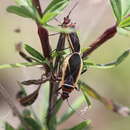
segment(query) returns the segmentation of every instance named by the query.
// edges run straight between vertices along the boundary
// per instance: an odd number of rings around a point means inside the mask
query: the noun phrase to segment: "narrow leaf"
[[[45,14],[43,18],[42,18],[40,22],[41,22],[42,25],[46,24],[47,22],[54,18],[55,15],[56,17],[57,13],[55,12],[49,12]]]
[[[85,101],[83,96],[80,96],[79,98],[75,100],[75,102],[70,106],[72,107],[68,109],[62,116],[58,121],[58,124],[60,124],[69,119],[77,110],[78,109],[79,109],[84,102]],[[73,107],[73,111],[72,109]]]
[[[130,31],[126,30],[128,29],[118,27],[117,30],[117,32],[121,35],[123,35],[129,37],[130,35]]]
[[[122,13],[121,0],[110,0],[110,1],[113,11],[118,23],[120,23],[121,19]]]
[[[122,0],[122,18],[123,18],[129,15],[130,13],[130,0]]]
[[[25,45],[24,47],[27,52],[32,56],[36,58],[41,61],[45,61],[45,59],[40,52],[39,52],[30,46],[26,44]]]
[[[113,68],[117,66],[123,62],[128,56],[130,53],[130,49],[129,49],[125,51],[116,59],[116,60],[110,63],[104,64],[96,64],[87,62],[87,60],[84,60],[84,66],[86,66],[92,68],[105,69]],[[85,63],[86,61],[86,65]]]
[[[86,100],[88,107],[89,108],[91,108],[91,101],[90,101],[88,96],[87,91],[86,92],[84,86],[80,85],[80,88]]]
[[[37,123],[38,122],[33,119],[34,118],[28,117],[24,117],[25,122],[26,122],[30,129],[31,127],[31,130],[42,130],[42,127]]]
[[[71,28],[66,28],[58,27],[46,24],[44,24],[46,25],[42,26],[48,30],[56,32],[67,33],[75,32],[75,30]]]
[[[69,1],[70,0],[52,0],[52,1],[45,10],[43,14],[42,21],[41,20],[42,24],[44,24],[46,23],[61,13],[64,8],[68,5]]]
[[[32,1],[30,0],[12,0],[15,1],[17,5],[22,6],[20,5],[24,6],[28,6],[28,1]]]
[[[24,106],[32,105],[34,103],[38,96],[40,87],[38,87],[34,92],[29,95],[19,99],[20,104]]]
[[[63,101],[63,99],[61,98],[57,100],[57,103],[55,107],[55,113],[59,113],[58,112],[60,109],[62,105]]]
[[[87,121],[84,121],[73,127],[66,130],[89,130],[89,128],[91,121],[89,120],[85,120]]]
[[[20,6],[9,6],[7,9],[8,12],[21,16],[26,18],[30,18],[35,19],[35,17],[26,7],[22,6],[18,7]]]
[[[104,98],[103,98],[93,89],[85,83],[84,82],[79,80],[78,83],[78,84],[80,88],[84,88],[84,91],[90,96],[96,99],[102,101],[100,102],[104,102]]]
[[[16,68],[25,67],[30,67],[38,65],[40,65],[40,63],[36,62],[30,62],[32,63],[28,62],[26,63],[25,61],[25,63],[21,63],[11,64],[4,64],[0,65],[0,69]]]
[[[53,114],[50,120],[48,126],[49,124],[49,128],[47,129],[51,130],[55,130],[57,125],[57,119],[55,113],[53,113],[54,115]]]
[[[126,116],[130,115],[130,109],[129,108],[122,105],[118,104],[111,100],[104,97],[99,94],[93,89],[88,85],[82,81],[79,81],[78,83],[79,87],[82,86],[84,87],[84,92],[85,90],[88,94],[90,96],[95,99],[99,101],[103,104],[106,106],[104,107],[106,107],[110,110],[121,115],[122,116]]]
[[[28,109],[24,109],[22,113],[24,117],[31,117],[31,111]]]
[[[15,128],[13,128],[10,124],[6,122],[5,125],[5,130],[15,130]]]
[[[123,28],[128,27],[130,27],[130,16],[129,16],[125,18],[120,22],[119,27]]]
[[[19,128],[17,129],[19,130],[25,130],[25,129],[21,127]]]

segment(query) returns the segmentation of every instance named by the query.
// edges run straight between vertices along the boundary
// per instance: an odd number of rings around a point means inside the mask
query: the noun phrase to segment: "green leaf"
[[[79,96],[71,106],[71,108],[69,107],[70,108],[66,111],[64,113],[60,119],[58,120],[58,124],[60,124],[64,122],[70,118],[77,110],[78,109],[79,109],[84,102],[85,101],[83,96],[80,96],[80,98]]]
[[[121,115],[122,116],[129,116],[130,114],[130,109],[127,107],[120,104],[116,103],[113,101],[104,97],[99,94],[92,88],[87,84],[84,82],[79,80],[78,83],[79,86],[84,86],[84,92],[85,90],[88,94],[88,95],[97,100],[103,104],[104,104],[105,107],[110,110],[116,113]]]
[[[125,27],[124,29],[130,32],[130,25],[129,27]]]
[[[61,13],[64,8],[68,5],[69,1],[70,0],[53,0],[48,6],[45,10],[43,14],[43,16],[41,22],[43,24],[47,23],[49,21]]]
[[[80,87],[80,88],[86,100],[88,107],[89,108],[91,108],[91,101],[89,99],[87,92],[84,87],[83,85],[81,86]]]
[[[60,99],[57,100],[57,103],[55,109],[55,114],[58,113],[58,112],[60,109],[62,105],[63,101],[64,100],[60,98]]]
[[[68,33],[75,32],[75,29],[69,28],[58,27],[46,24],[44,26],[42,26],[48,30],[55,32]]]
[[[69,54],[70,52],[70,48],[66,48],[65,50],[59,51],[55,50],[51,53],[51,57],[54,58],[59,56],[63,57],[61,56],[65,56]]]
[[[118,27],[117,30],[117,32],[121,35],[123,35],[129,37],[130,35],[130,31],[126,30],[128,29]]]
[[[30,46],[26,44],[25,43],[24,47],[27,52],[32,56],[41,61],[45,61],[46,60],[42,55],[42,54]]]
[[[49,99],[49,83],[47,83],[49,82],[45,83],[43,87],[42,87],[40,91],[41,91],[42,95],[42,102],[41,102],[37,105],[39,105],[38,113],[38,117],[39,116],[41,121],[46,125],[46,119],[48,110],[49,102],[48,103]]]
[[[42,130],[42,127],[38,124],[40,123],[36,123],[38,122],[33,119],[34,118],[29,117],[25,117],[23,118],[25,122],[26,122],[30,129],[31,127],[31,130]]]
[[[118,23],[120,23],[121,19],[122,13],[121,0],[110,0],[110,1],[113,11]]]
[[[30,117],[31,115],[31,111],[28,109],[24,109],[22,113],[24,117]]]
[[[114,61],[110,63],[104,64],[100,64],[88,63],[86,59],[86,65],[91,68],[105,69],[113,68],[117,66],[123,62],[128,56],[130,53],[130,49],[127,50],[122,53],[124,54],[122,54]],[[84,60],[84,62],[85,62],[85,61]]]
[[[33,0],[13,0],[16,2],[17,6],[9,6],[7,9],[8,12],[13,13],[20,16],[27,18],[31,18],[40,23],[41,19],[39,14],[36,8],[33,6],[32,1]]]
[[[54,18],[55,14],[56,15],[58,14],[55,12],[49,12],[45,14],[43,18],[42,18],[40,22],[41,22],[42,25],[46,24],[47,22]]]
[[[6,122],[5,125],[5,130],[15,130],[15,128],[13,128],[10,124]]]
[[[35,19],[34,13],[33,15],[25,6],[19,6],[21,7],[15,6],[9,6],[7,9],[8,12],[13,13],[20,16],[27,18],[30,18]]]
[[[122,0],[122,18],[123,18],[129,15],[130,13],[130,0]]]
[[[19,128],[17,129],[19,130],[25,130],[25,129],[21,127]]]
[[[84,121],[73,127],[66,130],[89,130],[89,126],[91,122],[90,120],[85,120],[87,121]]]
[[[130,16],[129,16],[125,18],[120,22],[119,27],[123,28],[126,27],[130,27]]]
[[[26,67],[30,67],[38,65],[40,65],[40,63],[36,62],[26,62],[28,63],[24,62],[26,63],[22,63],[10,64],[4,64],[0,65],[0,69],[2,69],[15,68]]]
[[[49,123],[48,128],[50,130],[56,130],[57,124],[57,119],[55,113],[52,113],[55,115],[52,115],[52,116]]]
[[[79,80],[78,83],[79,87],[84,87],[84,91],[90,96],[97,100],[98,100],[102,103],[108,108],[111,110],[113,109],[113,105],[110,103],[112,102],[108,102],[110,101],[105,98],[101,96],[99,95],[101,94],[99,94],[92,88],[87,84],[84,82]]]
[[[32,3],[32,0],[12,0],[15,1],[17,5],[22,6],[20,5],[25,6],[29,6],[29,3]]]

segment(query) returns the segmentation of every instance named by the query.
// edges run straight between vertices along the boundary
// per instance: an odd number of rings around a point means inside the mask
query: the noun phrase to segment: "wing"
[[[73,53],[69,59],[69,62],[68,62],[70,70],[70,74],[72,75],[74,83],[77,83],[77,81],[79,78],[82,68],[82,60],[79,54],[80,53],[75,53],[77,52]]]
[[[62,78],[62,83],[66,82],[67,83],[72,84],[70,85],[74,84],[72,85],[76,84],[82,69],[82,61],[80,56],[78,52],[77,54],[76,52],[72,54],[65,59],[63,68],[62,73],[63,73]]]
[[[76,32],[71,32],[69,35],[70,41],[72,42],[69,42],[70,46],[74,53],[75,52],[80,52],[80,44],[79,39]]]

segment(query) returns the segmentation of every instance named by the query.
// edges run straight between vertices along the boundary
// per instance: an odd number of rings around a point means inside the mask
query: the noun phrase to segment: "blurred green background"
[[[39,40],[37,34],[37,29],[35,23],[30,20],[22,18],[6,12],[7,5],[13,4],[12,0],[0,0],[0,64],[21,62],[24,61],[20,57],[15,50],[15,44],[19,42],[24,42],[31,45],[37,49],[41,50]],[[76,22],[77,28],[79,32],[81,44],[83,48],[87,47],[90,43],[96,39],[106,28],[112,26],[114,23],[114,19],[112,15],[111,7],[109,5],[108,1],[100,0],[91,0],[83,1],[85,0],[80,0],[78,5],[71,15],[72,21]],[[124,104],[122,105],[130,106],[129,98],[130,92],[130,57],[128,57],[123,63],[116,68],[104,70],[93,69],[89,69],[87,73],[81,77],[84,81],[90,85],[102,95],[109,98],[113,99],[119,103]],[[130,117],[122,117],[108,110],[100,103],[94,100],[90,100],[92,101],[92,108],[85,113],[84,116],[87,119],[91,119],[93,124],[92,130],[130,130],[129,121],[130,123]],[[130,37],[120,36],[122,35],[116,35],[115,37],[99,48],[91,55],[90,54],[90,59],[96,63],[106,63],[110,62],[114,60],[124,51],[130,48]],[[17,80],[24,80],[32,78],[39,76],[39,70],[30,68],[29,69],[23,68],[18,69],[14,69],[0,70],[0,82],[5,85],[7,89],[10,93],[13,99],[15,100],[15,95],[18,90],[16,83]],[[67,126],[72,126],[78,122],[82,120],[76,113],[72,118],[67,121],[58,129],[61,130]],[[1,120],[3,120],[5,115],[9,109],[2,99],[0,97],[1,103],[0,110],[1,112],[0,117],[2,117]],[[72,6],[73,6],[75,2],[74,0],[61,16],[57,16],[59,20],[62,21],[64,16],[68,13]],[[16,119],[12,119],[12,115],[10,112],[7,116],[8,121],[15,125]],[[56,44],[58,36],[55,36],[50,39],[51,44],[54,48]],[[45,0],[47,1],[42,1],[43,9],[45,8],[49,1],[50,0]],[[21,29],[21,33],[17,34],[13,31],[18,28]],[[76,92],[72,94],[73,100],[80,92]],[[68,108],[67,104],[65,102],[65,107],[63,108],[61,113]],[[59,24],[54,21],[52,24]]]

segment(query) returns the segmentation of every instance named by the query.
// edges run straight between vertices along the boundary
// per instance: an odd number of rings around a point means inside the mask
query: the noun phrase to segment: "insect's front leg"
[[[75,90],[80,91],[80,87],[79,89],[78,85],[75,85],[74,88]]]

